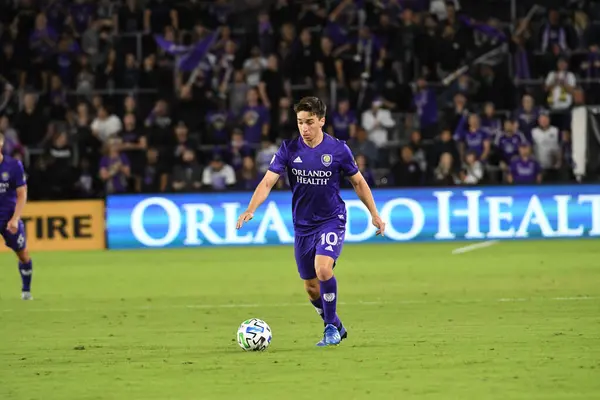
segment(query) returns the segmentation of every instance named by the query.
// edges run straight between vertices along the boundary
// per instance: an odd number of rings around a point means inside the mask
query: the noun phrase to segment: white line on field
[[[489,247],[498,243],[498,240],[489,240],[491,241],[487,241],[473,244],[462,247],[457,248],[452,251],[452,254],[460,254],[476,250],[483,248]]]
[[[98,311],[154,311],[176,309],[212,309],[235,308],[276,308],[299,307],[305,307],[310,303],[306,302],[300,303],[283,303],[261,304],[204,304],[153,306],[151,305],[126,308],[50,308],[46,309],[40,308],[23,308],[18,310],[12,309],[1,309],[0,313],[19,312],[75,312]],[[572,297],[530,298],[510,298],[488,299],[469,299],[437,300],[412,300],[390,301],[369,301],[347,302],[338,302],[338,304],[348,306],[384,306],[389,305],[444,304],[459,303],[463,304],[474,303],[497,302],[522,302],[545,301],[577,301],[596,300],[600,299],[599,297],[587,296],[570,296]]]

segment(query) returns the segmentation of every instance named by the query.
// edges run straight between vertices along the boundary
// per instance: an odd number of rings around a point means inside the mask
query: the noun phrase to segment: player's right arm
[[[245,212],[240,215],[236,227],[238,230],[242,227],[244,223],[250,221],[253,217],[254,213],[259,206],[265,201],[278,180],[280,175],[267,169],[266,174],[256,188],[248,206]]]
[[[274,156],[265,175],[255,190],[248,206],[245,212],[241,214],[237,222],[236,227],[238,230],[242,227],[244,223],[250,221],[253,217],[254,213],[258,208],[266,199],[277,182],[281,174],[283,174],[286,168],[287,162],[287,154],[285,141]]]

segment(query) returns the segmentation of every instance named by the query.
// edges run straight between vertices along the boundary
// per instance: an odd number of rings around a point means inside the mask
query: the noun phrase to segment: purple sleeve
[[[279,149],[273,157],[270,163],[268,170],[275,173],[280,175],[284,173],[286,169],[288,158],[287,150],[285,141],[283,142]]]
[[[340,159],[341,168],[346,176],[349,177],[353,176],[359,172],[356,162],[352,153],[348,146],[344,143],[343,145],[344,147],[341,153],[341,161]]]
[[[15,188],[18,188],[26,185],[26,177],[24,169],[22,164],[21,161],[17,161],[13,175],[12,173],[13,177],[14,181],[13,181]]]

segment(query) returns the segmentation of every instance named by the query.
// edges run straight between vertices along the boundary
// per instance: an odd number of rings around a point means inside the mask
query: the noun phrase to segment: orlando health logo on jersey
[[[10,176],[9,172],[5,171],[3,171],[0,175],[0,193],[5,193],[9,190],[10,184]]]
[[[327,185],[332,175],[332,170],[312,169],[305,169],[292,167],[290,170],[295,177],[296,183],[306,185]],[[331,154],[321,154],[321,162],[324,167],[328,167],[332,164],[333,158]],[[292,162],[292,164],[302,164],[302,158],[298,155]]]

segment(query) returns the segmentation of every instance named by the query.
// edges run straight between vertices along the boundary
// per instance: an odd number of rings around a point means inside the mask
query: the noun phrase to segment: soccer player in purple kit
[[[32,300],[30,288],[32,277],[32,262],[26,247],[26,239],[24,225],[21,219],[21,215],[27,199],[27,190],[25,173],[21,162],[3,155],[2,151],[4,143],[4,137],[0,132],[0,234],[4,239],[6,246],[13,250],[16,254],[19,260],[19,270],[22,281],[22,300]]]
[[[346,216],[346,207],[340,196],[340,186],[344,177],[348,177],[358,196],[370,212],[373,224],[377,229],[376,234],[384,236],[385,224],[379,215],[369,186],[359,171],[352,154],[346,143],[321,131],[325,123],[326,105],[317,97],[304,97],[294,108],[300,133],[298,138],[284,141],[273,158],[268,170],[256,189],[246,211],[242,213],[237,222],[237,229],[252,218],[257,208],[265,201],[281,175],[287,171],[292,193],[292,210],[295,235],[294,249],[297,268],[311,302],[323,319],[325,326],[323,339],[316,344],[322,346],[337,345],[348,335],[336,312],[337,297],[337,283],[333,270],[341,252],[345,234]]]

